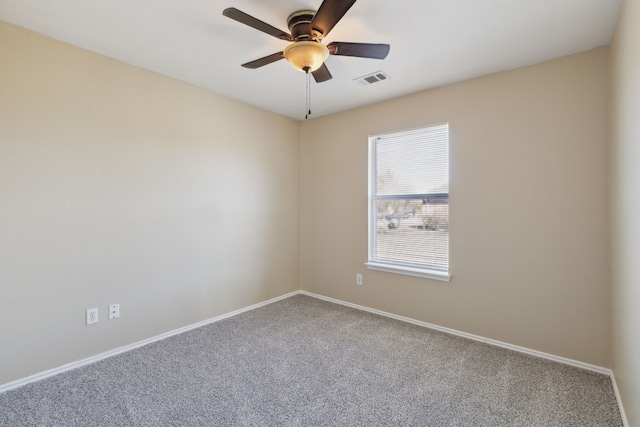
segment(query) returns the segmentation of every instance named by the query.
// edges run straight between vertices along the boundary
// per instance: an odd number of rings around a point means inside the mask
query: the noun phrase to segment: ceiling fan
[[[252,70],[285,58],[297,69],[306,73],[311,72],[316,82],[320,83],[329,80],[332,76],[324,62],[329,55],[347,56],[378,59],[385,59],[391,47],[387,44],[352,43],[348,42],[332,42],[325,46],[322,41],[357,0],[324,0],[317,11],[307,10],[296,11],[287,17],[287,23],[291,34],[285,32],[253,17],[235,8],[228,8],[223,11],[223,15],[234,20],[277,38],[291,43],[284,50],[241,65]]]

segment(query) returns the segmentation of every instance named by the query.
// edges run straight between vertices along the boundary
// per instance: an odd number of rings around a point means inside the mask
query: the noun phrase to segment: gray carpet
[[[0,394],[0,426],[380,426],[622,426],[610,380],[605,376],[438,332],[301,295],[275,303],[105,360]]]

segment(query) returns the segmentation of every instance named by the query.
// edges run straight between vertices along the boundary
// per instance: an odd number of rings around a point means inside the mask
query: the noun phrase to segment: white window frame
[[[368,188],[368,260],[365,264],[367,269],[431,279],[449,282],[451,277],[450,272],[450,263],[448,259],[446,271],[440,269],[430,268],[427,264],[405,263],[397,261],[383,260],[376,259],[377,221],[377,213],[376,200],[399,198],[397,199],[432,198],[442,197],[442,194],[423,194],[376,197],[377,172],[376,169],[376,152],[375,145],[377,140],[381,137],[426,129],[437,126],[448,125],[448,123],[439,123],[408,130],[375,135],[369,137],[369,170],[368,179],[369,183]],[[448,201],[450,192],[451,191],[447,191],[446,196]]]

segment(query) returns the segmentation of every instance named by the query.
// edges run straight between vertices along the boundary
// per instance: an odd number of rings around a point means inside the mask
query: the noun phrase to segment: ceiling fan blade
[[[357,0],[324,0],[315,15],[310,24],[311,29],[319,31],[325,37],[347,12],[356,1]]]
[[[386,44],[351,43],[345,42],[331,42],[327,47],[331,55],[337,55],[358,57],[378,59],[385,59],[390,49],[390,45]]]
[[[292,36],[283,31],[253,17],[235,8],[228,8],[223,11],[223,15],[234,20],[282,40],[288,41],[292,41]]]
[[[323,62],[322,66],[315,71],[311,72],[316,82],[319,83],[332,79],[332,76],[327,67]]]
[[[284,58],[283,52],[278,52],[250,62],[243,64],[242,63],[242,67],[251,69],[255,69],[269,64],[277,61]]]

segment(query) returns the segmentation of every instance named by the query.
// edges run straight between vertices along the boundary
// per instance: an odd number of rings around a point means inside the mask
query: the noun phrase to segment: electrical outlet
[[[356,274],[356,285],[363,285],[363,279],[362,274]]]
[[[119,304],[111,304],[113,305],[109,305],[109,320],[115,319],[119,318],[120,312],[120,308]]]
[[[86,310],[86,324],[88,325],[93,324],[98,322],[98,308],[92,308]]]

